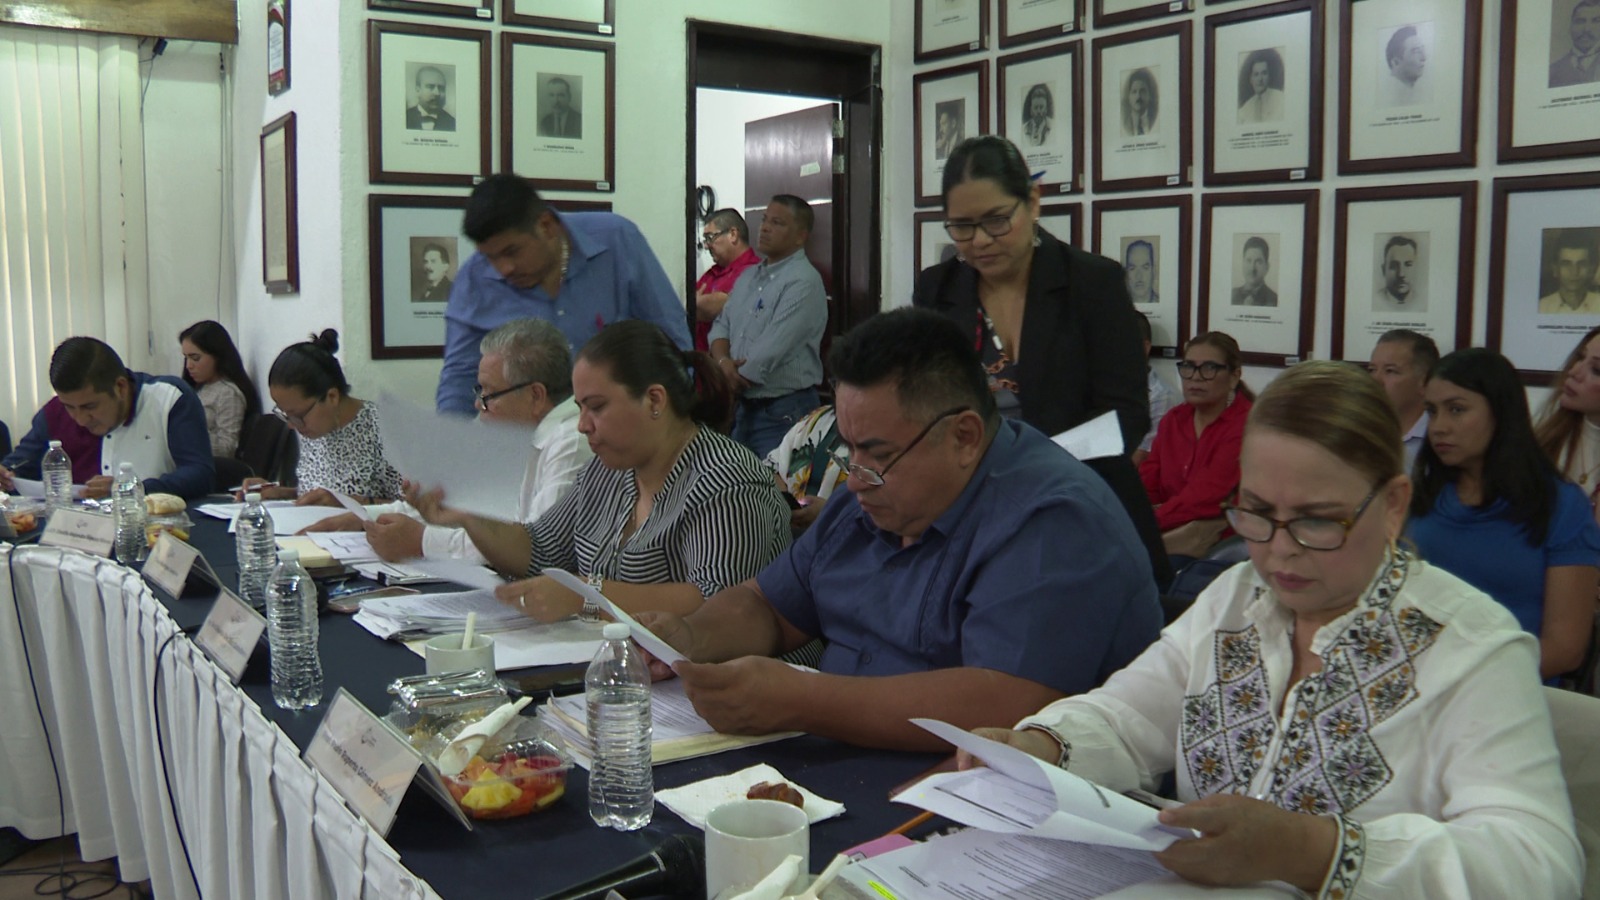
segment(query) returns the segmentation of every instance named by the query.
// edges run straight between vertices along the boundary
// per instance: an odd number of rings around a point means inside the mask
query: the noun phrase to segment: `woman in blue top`
[[[1540,675],[1547,680],[1577,668],[1583,660],[1593,627],[1597,581],[1600,577],[1600,533],[1583,490],[1561,478],[1534,439],[1525,392],[1512,365],[1503,356],[1483,348],[1470,348],[1447,355],[1434,368],[1425,387],[1425,407],[1430,417],[1428,440],[1416,459],[1409,535],[1424,557],[1494,597],[1511,611],[1524,629],[1540,638]]]

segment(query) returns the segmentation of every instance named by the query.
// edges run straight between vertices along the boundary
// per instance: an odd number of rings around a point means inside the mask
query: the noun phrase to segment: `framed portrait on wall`
[[[613,43],[501,32],[501,161],[506,169],[525,174],[540,189],[591,191],[614,190],[614,123],[615,47]]]
[[[260,140],[262,191],[262,225],[263,281],[269,294],[289,294],[299,291],[298,230],[295,113],[291,112],[264,127]]]
[[[1595,0],[1502,0],[1500,63],[1499,160],[1503,162],[1600,154],[1600,42],[1600,3]]]
[[[1128,291],[1136,309],[1147,317],[1152,327],[1152,351],[1165,358],[1175,358],[1190,335],[1190,294],[1192,197],[1185,195],[1105,200],[1094,202],[1094,252],[1118,260],[1124,267]]]
[[[1092,0],[1094,12],[1093,21],[1095,29],[1180,14],[1192,9],[1192,2],[1173,2],[1173,0]]]
[[[369,196],[369,255],[371,344],[373,359],[442,358],[445,333],[445,306],[460,264],[475,250],[472,242],[461,234],[461,222],[468,198],[461,196],[373,195]]]
[[[1082,191],[1083,141],[1081,123],[1082,95],[1082,41],[1073,41],[1066,44],[1012,54],[998,59],[999,133],[1018,147],[1031,173],[1043,173],[1038,183],[1043,196]]]
[[[1322,26],[1320,5],[1309,0],[1290,1],[1211,16],[1206,21],[1205,116],[1209,126],[1205,152],[1205,184],[1210,185],[1317,180],[1321,179],[1323,88]]]
[[[493,0],[367,0],[367,8],[389,11],[472,18],[485,21],[493,19]]]
[[[505,24],[557,30],[575,31],[609,36],[614,34],[615,18],[615,0],[502,0],[502,20]]]
[[[1093,129],[1098,150],[1094,162],[1094,188],[1096,192],[1171,187],[1190,183],[1192,135],[1191,94],[1187,74],[1191,68],[1192,25],[1188,20],[1095,40],[1093,47],[1094,86]]]
[[[1476,159],[1481,0],[1340,0],[1340,70],[1345,74],[1339,96],[1339,172],[1343,174],[1474,166]]]
[[[1202,272],[1198,310],[1198,331],[1224,331],[1238,340],[1245,363],[1287,367],[1307,357],[1312,349],[1315,303],[1318,191],[1298,191],[1209,194],[1202,198],[1201,248]]]
[[[1039,226],[1057,239],[1074,246],[1082,247],[1083,216],[1082,203],[1053,202],[1042,202],[1040,209]]]
[[[267,90],[269,95],[276,96],[286,91],[290,84],[290,51],[289,0],[269,0],[267,7]]]
[[[1400,327],[1431,336],[1444,352],[1470,344],[1471,334],[1477,183],[1453,183],[1338,190],[1336,195],[1331,357],[1366,362],[1381,334]]]
[[[369,178],[372,182],[444,185],[470,185],[475,177],[490,173],[490,32],[373,20],[368,23],[368,116]]]
[[[914,215],[915,229],[917,240],[915,259],[916,272],[920,273],[927,268],[956,257],[958,253],[955,243],[948,235],[943,227],[944,217],[943,212],[919,212]]]
[[[988,133],[990,120],[989,101],[989,63],[985,60],[918,74],[913,77],[916,159],[916,204],[923,206],[941,204],[940,187],[945,160],[956,145],[966,138]]]
[[[915,12],[914,34],[914,61],[922,63],[985,49],[989,22],[989,0],[913,0]]]
[[[1080,0],[999,0],[999,46],[1003,49],[1051,39],[1078,30],[1080,26]]]
[[[1487,345],[1510,359],[1528,384],[1546,384],[1584,333],[1600,323],[1600,173],[1495,179],[1491,234],[1497,237],[1490,258]]]

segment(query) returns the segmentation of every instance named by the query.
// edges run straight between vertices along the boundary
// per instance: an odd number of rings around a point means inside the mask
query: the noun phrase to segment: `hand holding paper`
[[[634,641],[667,666],[688,658],[668,644],[603,595],[570,573],[556,568],[545,568],[543,574],[594,604],[618,621],[627,624]]]

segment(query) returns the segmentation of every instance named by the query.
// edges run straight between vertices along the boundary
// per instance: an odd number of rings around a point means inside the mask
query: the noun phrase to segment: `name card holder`
[[[162,531],[142,570],[146,578],[176,599],[181,598],[186,583],[194,568],[198,564],[201,577],[220,588],[222,584],[214,569],[197,549],[168,532]]]
[[[238,684],[259,641],[267,626],[266,619],[235,594],[223,588],[219,593],[213,606],[195,637],[195,642],[208,657],[227,674],[234,685]]]
[[[115,536],[115,522],[113,516],[74,509],[59,509],[51,514],[40,540],[41,545],[54,546],[82,551],[99,557],[110,558]]]
[[[420,779],[425,790],[470,832],[474,827],[450,795],[436,769],[405,739],[341,687],[333,698],[303,757],[329,781],[356,813],[364,818],[384,837],[393,825],[402,799],[413,782]]]

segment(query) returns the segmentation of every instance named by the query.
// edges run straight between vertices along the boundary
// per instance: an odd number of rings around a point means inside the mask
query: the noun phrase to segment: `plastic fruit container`
[[[43,499],[17,496],[10,496],[0,506],[13,530],[19,535],[27,534],[45,523],[46,515],[46,503]]]
[[[572,766],[571,758],[543,736],[514,741],[498,752],[473,757],[464,770],[456,776],[445,777],[444,782],[460,808],[470,817],[476,819],[503,819],[519,817],[554,806],[564,795],[568,774]]]

